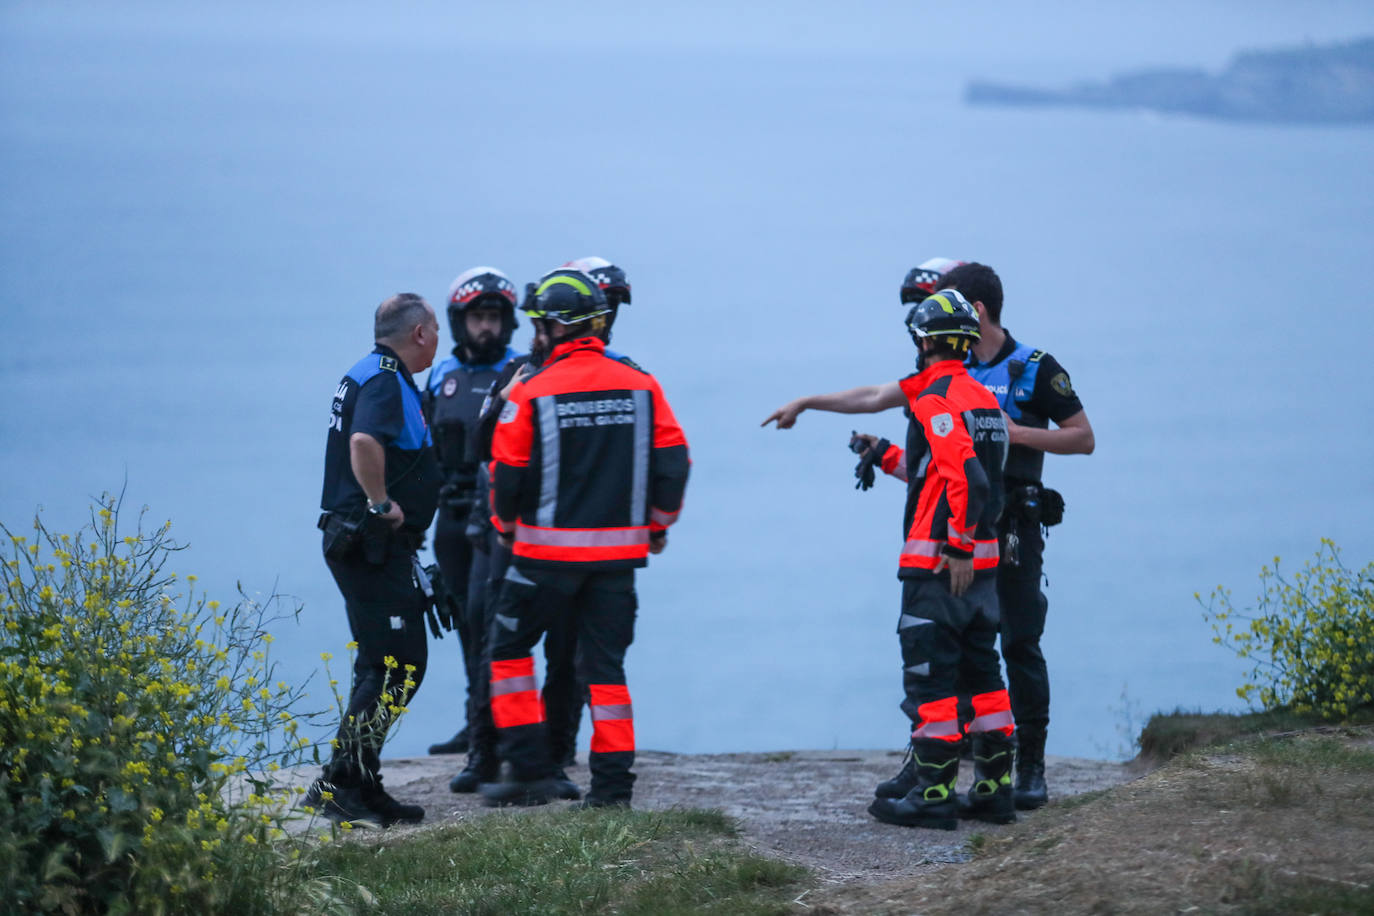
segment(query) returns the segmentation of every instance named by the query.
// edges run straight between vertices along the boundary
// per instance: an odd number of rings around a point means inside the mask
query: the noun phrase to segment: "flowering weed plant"
[[[243,595],[228,608],[196,591],[194,575],[180,579],[166,567],[179,548],[169,538],[170,523],[148,530],[143,513],[131,533],[121,532],[118,501],[106,496],[94,504],[91,523],[72,535],[52,533],[36,518],[31,534],[19,535],[3,525],[3,616],[0,620],[0,873],[10,905],[20,911],[97,912],[316,912],[331,908],[335,889],[318,881],[295,881],[304,845],[281,839],[295,796],[271,783],[274,771],[297,763],[308,742],[298,736],[300,688],[275,678],[268,625],[294,613],[275,596],[260,602]]]
[[[1280,572],[1280,557],[1260,571],[1261,591],[1255,607],[1240,611],[1233,607],[1230,590],[1219,584],[1202,607],[1215,633],[1214,642],[1234,650],[1240,657],[1254,662],[1244,684],[1236,690],[1240,697],[1267,710],[1289,708],[1298,713],[1314,713],[1326,719],[1342,720],[1374,702],[1374,562],[1357,571],[1346,567],[1334,542],[1324,538],[1315,557],[1289,579]]]

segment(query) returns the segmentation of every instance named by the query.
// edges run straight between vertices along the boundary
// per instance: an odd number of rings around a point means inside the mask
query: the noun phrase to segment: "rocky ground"
[[[876,783],[893,775],[903,763],[900,751],[840,751],[835,750],[713,755],[688,755],[649,751],[638,752],[635,806],[642,809],[688,807],[721,809],[741,822],[744,840],[760,852],[812,868],[824,884],[872,883],[918,874],[934,865],[968,860],[971,835],[993,836],[1007,828],[969,821],[954,832],[894,827],[876,822],[866,811]],[[491,815],[476,796],[451,794],[446,786],[465,758],[457,756],[394,759],[385,762],[383,771],[388,791],[398,798],[426,806],[428,824]],[[1059,798],[1118,785],[1134,777],[1123,763],[1049,756],[1046,769],[1053,796]],[[568,774],[585,789],[588,771],[580,764]],[[963,763],[959,788],[971,782],[971,763]],[[554,802],[551,808],[570,803]]]

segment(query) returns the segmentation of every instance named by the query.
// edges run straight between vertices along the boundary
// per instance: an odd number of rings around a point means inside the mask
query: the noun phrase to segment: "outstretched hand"
[[[760,424],[764,426],[771,422],[776,421],[778,429],[789,429],[794,425],[798,416],[805,408],[803,401],[801,399],[792,401],[775,411]]]

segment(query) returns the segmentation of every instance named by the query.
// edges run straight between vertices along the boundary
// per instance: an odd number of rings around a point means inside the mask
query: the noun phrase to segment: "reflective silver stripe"
[[[556,515],[560,470],[560,430],[555,395],[534,398],[534,403],[539,415],[542,455],[542,475],[540,485],[540,501],[537,509],[536,520],[540,526],[553,527]]]
[[[493,697],[528,691],[535,691],[537,687],[535,677],[531,675],[491,681],[491,693]]]
[[[1008,727],[1014,727],[1014,720],[1011,711],[1001,711],[995,713],[991,713],[976,717],[970,722],[969,732],[986,732]]]
[[[523,574],[513,565],[508,567],[505,579],[521,584],[530,585],[536,584]]]
[[[656,508],[651,508],[650,513],[650,522],[656,524],[666,526],[672,525],[678,519],[680,512],[665,512]]]
[[[609,720],[629,720],[633,718],[632,704],[610,704],[606,705],[590,705],[591,718],[593,722]]]
[[[930,672],[930,664],[928,662],[910,666],[904,669],[905,672],[917,676],[928,676]]]
[[[649,532],[647,527],[619,529],[548,529],[517,525],[516,542],[542,546],[587,547],[614,547],[647,544],[649,540]]]
[[[519,626],[519,622],[518,618],[512,617],[498,613],[494,614],[494,620],[503,627],[513,632],[517,630]]]
[[[921,479],[925,477],[928,466],[932,456],[933,455],[928,449],[922,456],[915,473],[915,479]]]
[[[645,523],[648,494],[648,479],[652,424],[650,405],[650,392],[646,390],[637,390],[632,393],[634,405],[632,485],[630,521],[632,525],[640,525]]]
[[[957,719],[938,722],[925,723],[912,733],[914,738],[929,737],[946,737],[960,734]]]
[[[935,557],[940,555],[945,542],[917,539],[905,541],[902,551],[902,555],[912,555],[930,557]],[[997,541],[987,541],[985,542],[975,542],[972,549],[973,556],[977,558],[995,558],[999,555]]]
[[[913,615],[902,613],[899,619],[899,630],[934,623],[931,620],[917,617]]]
[[[941,542],[914,539],[906,541],[902,550],[902,555],[913,555],[931,557],[938,556],[943,546]]]

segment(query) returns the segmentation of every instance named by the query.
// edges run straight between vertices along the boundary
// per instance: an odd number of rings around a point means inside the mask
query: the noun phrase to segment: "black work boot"
[[[381,815],[368,806],[363,797],[361,786],[336,783],[321,776],[312,783],[302,800],[301,804],[337,825],[348,824],[352,827],[381,827],[385,826]]]
[[[483,783],[480,789],[484,805],[488,807],[523,806],[535,806],[547,804],[556,794],[557,790],[553,779],[517,780],[495,783]]]
[[[967,794],[967,805],[960,805],[960,816],[997,824],[1008,824],[1016,821],[1011,774],[1014,744],[1011,738],[994,733],[975,733],[972,739],[974,763],[974,784]]]
[[[467,753],[469,749],[469,731],[466,724],[458,733],[446,741],[430,745],[428,749],[428,755],[442,755]]]
[[[553,773],[552,780],[554,788],[554,794],[556,798],[576,801],[582,798],[580,788],[568,776],[563,766],[555,766]]]
[[[913,739],[912,744],[913,761],[918,783],[902,799],[876,798],[870,805],[867,811],[880,821],[897,825],[952,830],[958,827],[958,810],[956,805],[954,788],[959,766],[959,750],[957,742],[948,742],[936,739]]]
[[[450,780],[449,787],[450,791],[456,793],[475,793],[481,784],[495,782],[500,774],[500,761],[494,752],[483,750],[479,748],[468,755],[466,766]]]
[[[361,791],[362,797],[367,806],[379,815],[384,828],[399,824],[419,824],[425,816],[425,810],[422,806],[400,802],[387,793],[379,776],[372,783],[365,782]]]
[[[1022,810],[1032,810],[1044,806],[1048,800],[1045,772],[1044,752],[1047,732],[1043,726],[1026,726],[1017,730],[1018,749],[1016,755],[1016,777],[1014,789],[1015,808]]]
[[[911,746],[908,744],[903,760],[903,765],[898,773],[894,777],[878,784],[874,791],[875,797],[897,799],[902,798],[916,786],[918,779]]]

